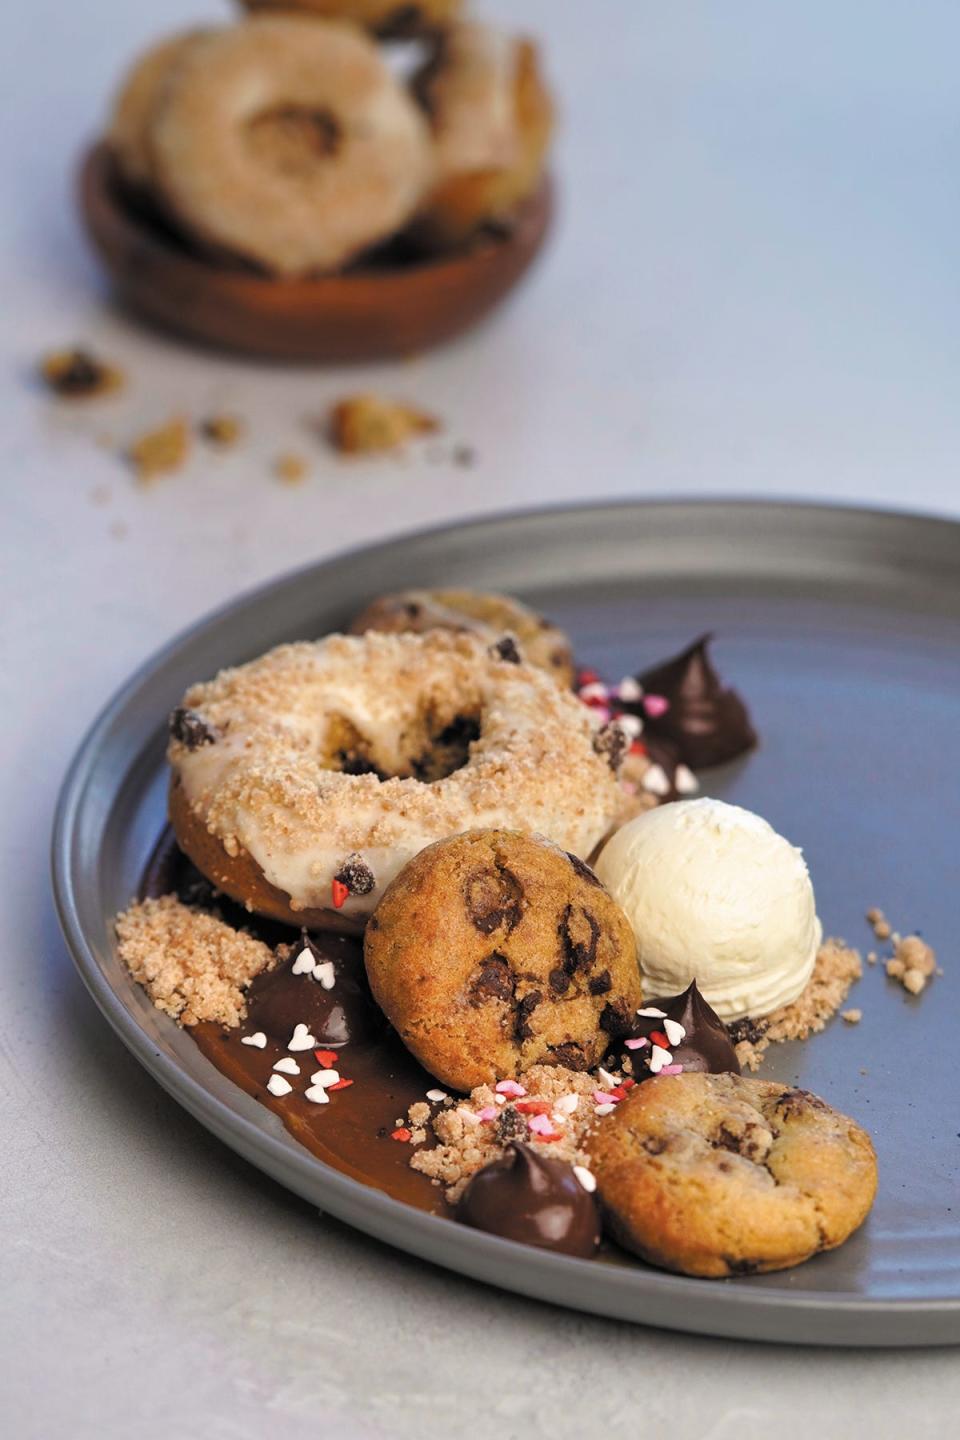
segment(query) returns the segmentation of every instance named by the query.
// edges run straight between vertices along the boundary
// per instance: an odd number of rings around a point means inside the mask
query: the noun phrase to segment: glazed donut
[[[241,0],[246,9],[256,12],[269,11],[293,11],[322,17],[352,21],[383,38],[406,37],[428,33],[449,23],[461,8],[463,0],[417,0],[413,3],[406,3],[402,0]]]
[[[432,176],[431,150],[425,121],[400,83],[394,79],[374,43],[353,25],[289,15],[254,19],[200,38],[182,55],[155,108],[149,136],[152,174],[161,199],[181,225],[201,242],[243,257],[275,275],[289,277],[335,269],[396,231],[411,216]]]
[[[508,222],[520,203],[533,192],[542,173],[544,158],[553,128],[553,105],[538,70],[536,49],[529,40],[513,37],[476,23],[458,23],[442,34],[435,53],[411,84],[429,118],[433,135],[437,181],[416,219],[411,234],[417,241],[432,247],[449,247],[462,243],[484,224]]]
[[[508,633],[516,638],[523,657],[527,662],[549,672],[562,686],[571,687],[575,676],[572,646],[563,632],[523,603],[506,595],[458,589],[433,590],[410,590],[380,597],[367,606],[350,624],[350,633],[362,634],[372,630],[391,633],[423,633],[435,629],[473,632],[491,644]]]
[[[583,859],[609,827],[622,799],[614,770],[622,751],[609,731],[598,730],[587,708],[533,666],[502,657],[475,636],[435,631],[425,634],[342,636],[287,645],[190,689],[170,719],[170,817],[180,846],[212,883],[251,910],[296,925],[359,933],[385,889],[408,860],[430,842],[476,827],[505,827],[542,834]]]
[[[151,164],[148,138],[155,108],[167,79],[180,59],[206,31],[193,30],[172,36],[152,47],[139,58],[127,74],[115,98],[107,133],[107,137],[122,176],[130,185],[148,189],[151,181]]]

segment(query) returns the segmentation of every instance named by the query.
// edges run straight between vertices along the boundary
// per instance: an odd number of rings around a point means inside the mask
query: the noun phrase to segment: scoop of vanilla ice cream
[[[639,815],[616,832],[605,845],[595,871],[626,912],[635,932],[646,995],[667,996],[682,992],[695,977],[702,995],[724,1020],[762,1016],[798,998],[810,978],[822,936],[810,877],[802,854],[757,814],[715,799],[704,798],[667,804]]]

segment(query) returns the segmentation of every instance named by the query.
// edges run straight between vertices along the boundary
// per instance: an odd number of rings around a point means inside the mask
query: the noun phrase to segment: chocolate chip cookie
[[[687,1074],[656,1078],[634,1088],[586,1142],[610,1229],[621,1244],[651,1263],[688,1275],[723,1277],[789,1268],[843,1243],[868,1215],[876,1192],[877,1170],[872,1141],[858,1125],[807,1091],[730,1074]]]
[[[627,1033],[642,998],[635,942],[627,917],[584,862],[544,840],[506,830],[473,830],[422,849],[389,886],[366,929],[365,960],[373,995],[411,1052],[443,1083],[458,1090],[515,1076],[536,1063],[555,1063],[578,1071],[596,1065],[614,1038]]]

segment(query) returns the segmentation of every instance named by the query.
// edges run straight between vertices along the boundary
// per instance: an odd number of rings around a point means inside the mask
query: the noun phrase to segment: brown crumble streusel
[[[764,1053],[771,1043],[803,1039],[822,1030],[846,999],[851,985],[863,975],[860,953],[837,939],[827,939],[818,952],[812,976],[806,988],[796,1001],[775,1011],[762,1019],[736,1022],[729,1027],[739,1061],[744,1070],[755,1071],[759,1068]]]

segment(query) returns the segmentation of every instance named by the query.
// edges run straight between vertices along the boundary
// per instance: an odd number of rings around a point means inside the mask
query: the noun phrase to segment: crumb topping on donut
[[[423,635],[372,633],[284,645],[257,660],[189,689],[180,706],[217,737],[216,743],[190,746],[172,734],[168,757],[193,813],[232,857],[247,852],[296,910],[330,905],[331,884],[348,859],[360,859],[375,877],[374,889],[351,892],[344,906],[368,915],[393,876],[423,845],[470,828],[505,826],[538,832],[585,858],[609,826],[622,798],[607,756],[594,749],[596,725],[590,711],[535,667],[493,654],[473,635],[434,631]]]

